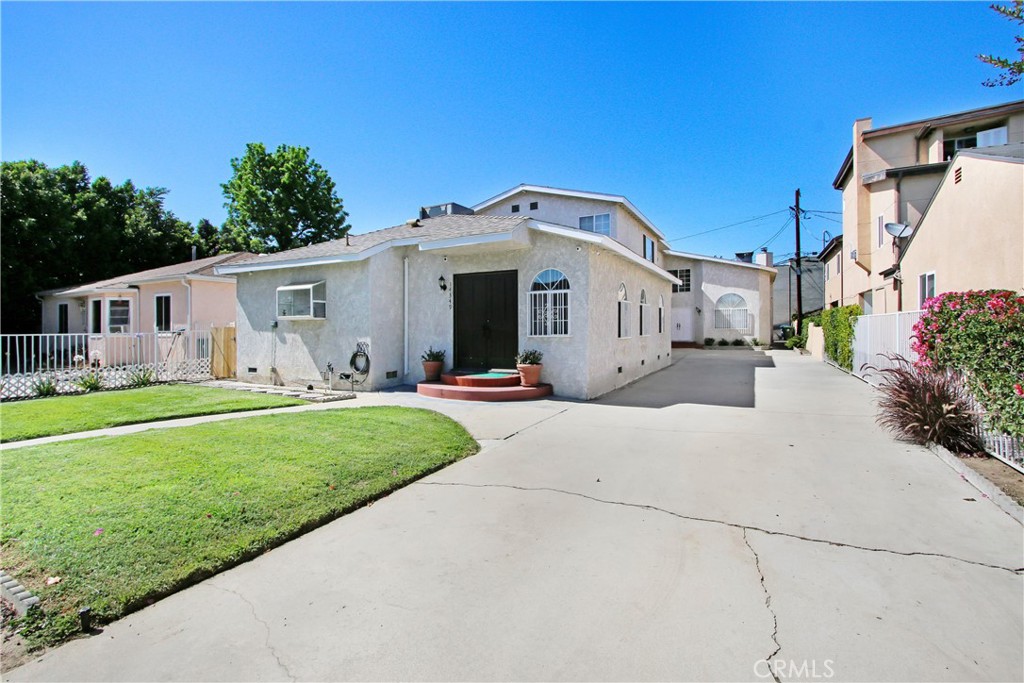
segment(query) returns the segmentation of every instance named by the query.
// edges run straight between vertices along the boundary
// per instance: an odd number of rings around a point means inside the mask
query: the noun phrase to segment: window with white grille
[[[530,336],[566,336],[570,334],[569,320],[570,308],[570,282],[561,271],[554,269],[546,269],[534,278],[530,293],[531,308],[530,329]]]
[[[749,313],[745,299],[740,295],[733,293],[723,294],[717,301],[715,308],[715,329],[731,329],[741,331],[748,331],[750,327]]]
[[[621,282],[618,292],[618,338],[627,338],[631,336],[630,331],[630,303],[625,285]]]

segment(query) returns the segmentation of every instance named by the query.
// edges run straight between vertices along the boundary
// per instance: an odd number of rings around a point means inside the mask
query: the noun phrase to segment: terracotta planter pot
[[[542,364],[533,364],[523,365],[521,364],[516,366],[520,374],[522,386],[537,386],[540,382],[540,376],[542,368]]]
[[[439,380],[444,365],[443,361],[422,361],[423,368],[425,376],[425,381],[435,381]]]

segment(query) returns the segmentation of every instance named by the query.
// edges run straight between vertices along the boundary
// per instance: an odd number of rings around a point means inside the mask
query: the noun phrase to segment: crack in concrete
[[[781,651],[781,646],[778,639],[778,620],[777,615],[772,607],[772,597],[766,586],[764,574],[760,566],[759,556],[757,552],[749,542],[747,529],[743,529],[743,540],[753,555],[755,563],[755,567],[758,572],[762,589],[765,595],[765,605],[772,617],[773,623],[773,629],[771,637],[776,647],[764,660],[769,663],[769,670],[775,683],[781,683],[779,678],[771,664],[772,659]]]
[[[240,592],[223,587],[216,584],[211,581],[207,581],[206,585],[221,591],[234,595],[244,602],[249,607],[254,620],[263,626],[265,633],[265,637],[264,646],[274,658],[279,666],[292,682],[299,680],[290,671],[288,667],[282,660],[276,649],[270,643],[271,631],[268,623],[259,617],[254,604]]]
[[[724,526],[744,531],[754,531],[773,536],[778,536],[806,542],[870,552],[882,553],[908,557],[918,556],[939,558],[1011,573],[1017,575],[1024,575],[1024,567],[1007,567],[935,552],[919,551],[901,551],[893,549],[865,546],[826,539],[810,537],[717,519],[687,515],[652,505],[610,500],[600,498],[577,492],[548,487],[531,487],[502,484],[475,484],[455,482],[434,482],[418,481],[414,485],[435,486],[447,486],[477,488],[499,488],[533,492],[551,492],[581,498],[602,504],[615,505],[663,513],[684,520]]]
[[[571,409],[569,408],[564,408],[556,413],[528,425],[519,430],[501,438],[500,441],[506,441],[524,432],[559,416]]]

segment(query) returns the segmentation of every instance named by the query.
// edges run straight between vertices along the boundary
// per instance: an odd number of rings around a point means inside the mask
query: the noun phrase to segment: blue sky
[[[169,188],[167,206],[184,220],[224,220],[220,184],[230,177],[229,161],[253,141],[305,145],[334,178],[356,233],[402,223],[422,205],[453,200],[470,205],[522,182],[624,194],[667,234],[674,249],[726,255],[759,247],[782,227],[786,213],[686,240],[687,235],[785,209],[800,186],[805,207],[832,212],[842,208],[831,182],[849,146],[854,118],[872,116],[878,126],[1023,98],[1024,88],[984,88],[980,82],[996,72],[973,57],[980,52],[1012,55],[1014,26],[979,3],[599,3],[533,4],[257,3],[2,3],[2,25],[2,159],[35,158],[55,166],[79,159],[97,176]],[[805,222],[804,249],[819,245],[823,229],[838,232],[839,225],[821,217]],[[791,228],[770,244],[777,255],[794,251]]]

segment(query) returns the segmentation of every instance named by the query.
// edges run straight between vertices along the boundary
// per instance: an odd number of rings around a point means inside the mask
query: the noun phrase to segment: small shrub
[[[704,345],[707,346],[713,346],[715,343],[715,339],[711,337],[708,337],[704,338]]]
[[[883,376],[879,390],[882,394],[877,422],[902,439],[921,445],[937,444],[957,453],[977,453],[983,448],[975,432],[978,425],[978,414],[973,410],[970,396],[959,376],[950,372],[935,372],[926,368],[916,367],[900,355],[885,355],[896,367],[879,370],[873,366],[865,365],[863,369],[875,371]]]
[[[541,351],[534,349],[528,349],[519,352],[515,358],[516,365],[540,365],[544,354]]]
[[[90,372],[82,376],[74,382],[76,386],[83,390],[85,392],[98,391],[103,388],[103,384],[102,379],[98,373]]]
[[[53,377],[49,376],[45,376],[35,381],[34,381],[32,386],[33,392],[36,397],[48,397],[57,395],[58,392],[57,385]]]
[[[732,346],[746,346],[746,342],[743,341],[745,340],[739,339],[734,339],[731,343]]]
[[[128,377],[127,381],[127,385],[132,388],[141,388],[155,383],[156,379],[155,372],[150,368],[141,368],[131,372]]]
[[[718,340],[717,345],[720,346],[727,346],[730,344],[729,343],[726,339],[722,338]]]
[[[762,342],[758,339],[754,338],[750,340],[750,345],[753,347],[762,346]]]
[[[806,347],[806,343],[807,337],[805,333],[799,335],[795,335],[786,340],[785,344],[787,349],[802,349]]]
[[[431,345],[421,357],[421,361],[432,362],[444,362],[446,355],[446,350],[434,350]]]

